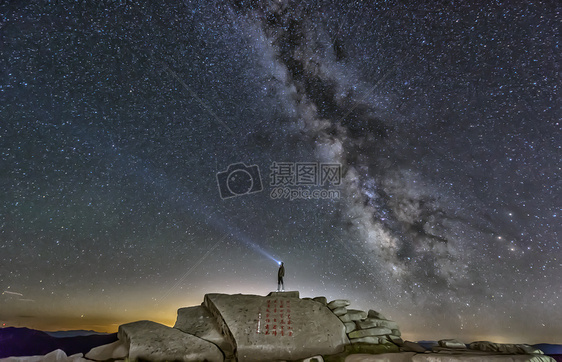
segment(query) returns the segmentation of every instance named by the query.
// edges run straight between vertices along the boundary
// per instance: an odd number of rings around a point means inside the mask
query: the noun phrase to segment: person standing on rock
[[[280,265],[278,272],[278,287],[277,291],[284,291],[284,283],[283,278],[285,274],[284,262],[281,262]],[[281,288],[282,285],[282,290]]]

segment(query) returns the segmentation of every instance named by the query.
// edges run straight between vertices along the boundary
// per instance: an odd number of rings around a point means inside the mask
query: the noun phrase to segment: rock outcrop
[[[119,340],[123,342],[128,348],[128,356],[130,360],[159,361],[197,361],[220,362],[224,361],[224,356],[220,349],[212,343],[190,334],[184,333],[180,330],[157,323],[149,321],[139,321],[119,326],[118,334]]]
[[[268,296],[246,295],[207,294],[201,306],[179,308],[174,328],[148,321],[142,321],[121,325],[118,334],[119,341],[92,349],[86,356],[91,361],[102,361],[122,359],[133,361],[207,361],[211,362],[260,361],[305,361],[309,362],[380,361],[434,361],[438,362],[469,361],[553,361],[550,357],[542,355],[540,351],[527,345],[510,345],[487,342],[475,342],[468,345],[456,340],[441,340],[430,352],[417,343],[402,340],[398,324],[374,310],[364,311],[349,308],[351,303],[343,298],[328,302],[325,297],[307,298],[301,299],[298,292],[272,292]],[[68,357],[59,353],[44,357],[49,359],[31,359],[35,362],[78,361],[84,360],[81,355]]]
[[[219,320],[219,326],[229,342],[237,360],[242,361],[257,361],[296,360],[320,354],[334,354],[343,351],[345,345],[349,343],[345,331],[345,327],[334,314],[320,303],[315,301],[283,296],[278,292],[267,297],[251,295],[240,295],[206,294],[203,305]]]
[[[393,351],[397,352],[404,343],[400,336],[402,336],[397,323],[387,319],[380,313],[374,310],[364,311],[353,309],[347,309],[350,304],[349,300],[339,299],[328,302],[327,306],[344,324],[350,343],[355,344],[361,343],[362,344],[387,345]]]
[[[206,307],[202,306],[193,306],[195,307],[180,308],[177,313],[177,319],[174,328],[178,329],[183,332],[190,334],[217,345],[223,352],[227,359],[233,358],[233,350],[232,346],[220,329],[216,317],[212,315]]]

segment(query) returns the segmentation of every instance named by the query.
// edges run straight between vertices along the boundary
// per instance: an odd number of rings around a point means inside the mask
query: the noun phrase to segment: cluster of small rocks
[[[327,306],[345,325],[346,332],[351,343],[384,344],[395,344],[401,347],[404,343],[401,337],[401,333],[396,322],[387,319],[380,313],[373,310],[365,311],[353,309],[348,309],[350,301],[342,299],[337,299],[328,303]]]

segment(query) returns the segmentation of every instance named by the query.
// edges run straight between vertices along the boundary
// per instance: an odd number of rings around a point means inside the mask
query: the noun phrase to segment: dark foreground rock
[[[104,345],[98,342],[89,349],[78,345],[83,337],[67,338],[55,338],[43,333],[35,333],[35,338],[25,340],[27,349],[25,355],[43,354],[35,357],[10,357],[0,362],[77,362],[96,361],[100,362],[121,360],[132,361],[187,361],[231,362],[242,361],[357,362],[381,361],[394,362],[451,362],[472,361],[551,362],[555,361],[535,346],[516,344],[499,344],[486,341],[474,342],[468,345],[456,340],[445,339],[427,346],[402,339],[398,324],[375,310],[363,311],[350,308],[350,302],[344,298],[329,302],[323,297],[301,299],[298,292],[274,292],[267,296],[245,295],[207,294],[201,306],[179,309],[174,328],[150,321],[141,321],[121,325],[117,336],[87,336],[87,338],[108,338]],[[8,353],[18,346],[22,346],[20,339],[0,338],[0,352]],[[59,341],[72,339],[78,344],[67,352],[50,343],[54,339]],[[10,329],[0,330],[1,337],[9,336]],[[11,335],[24,332],[11,330]]]

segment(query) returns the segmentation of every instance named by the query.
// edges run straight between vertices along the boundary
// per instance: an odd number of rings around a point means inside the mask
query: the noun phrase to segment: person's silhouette
[[[278,286],[277,291],[284,291],[284,283],[283,278],[285,274],[284,262],[281,262],[280,265],[278,272]],[[282,285],[282,290],[281,288]]]

